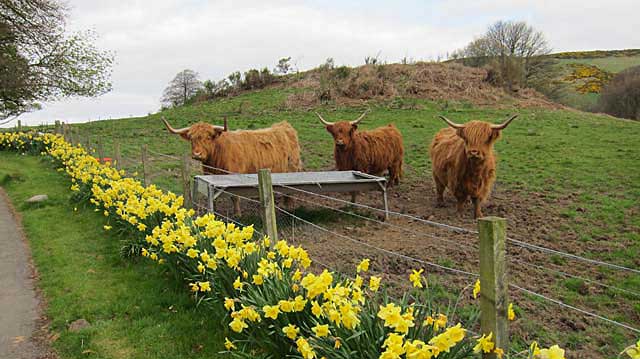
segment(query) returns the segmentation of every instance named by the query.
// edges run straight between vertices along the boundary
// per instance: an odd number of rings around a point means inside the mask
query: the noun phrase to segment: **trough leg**
[[[214,204],[214,194],[212,193],[212,189],[210,185],[208,185],[207,188],[207,193],[208,211],[209,213],[213,213],[215,211]]]
[[[384,215],[384,219],[386,222],[389,218],[389,214],[388,201],[387,192],[386,188],[383,188],[383,196],[384,208],[385,212]]]

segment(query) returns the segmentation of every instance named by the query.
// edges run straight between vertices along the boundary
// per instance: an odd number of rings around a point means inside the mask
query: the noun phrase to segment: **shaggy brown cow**
[[[402,175],[403,153],[403,141],[402,136],[398,129],[392,124],[367,131],[357,131],[357,125],[363,119],[367,112],[365,112],[357,119],[353,121],[341,121],[333,123],[326,121],[317,112],[316,114],[334,139],[334,156],[337,170],[354,170],[374,175],[382,175],[386,170],[389,174],[389,186],[398,184]]]
[[[275,124],[268,128],[255,130],[243,130],[227,131],[226,118],[224,127],[199,122],[189,127],[178,129],[174,129],[163,117],[162,119],[165,125],[171,133],[180,135],[184,139],[191,142],[192,152],[192,157],[203,163],[203,173],[208,174],[250,173],[257,173],[259,169],[269,168],[273,173],[286,172],[297,172],[302,170],[302,166],[297,132],[288,122],[284,121]],[[239,202],[234,200],[234,206],[237,214],[239,214]]]
[[[457,210],[461,214],[465,203],[470,199],[474,206],[474,219],[482,216],[481,205],[489,197],[496,175],[496,160],[493,150],[493,145],[500,136],[501,132],[518,115],[514,115],[500,125],[496,125],[481,121],[471,121],[463,125],[455,123],[443,116],[439,116],[451,127],[443,128],[436,134],[430,146],[430,154],[432,162],[432,172],[436,187],[438,207],[444,205],[443,194],[447,187],[457,199]]]

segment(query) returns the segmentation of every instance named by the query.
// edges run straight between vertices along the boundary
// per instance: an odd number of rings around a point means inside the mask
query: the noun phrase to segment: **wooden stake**
[[[120,142],[116,139],[114,142],[114,159],[113,157],[114,164],[116,169],[120,170],[122,168],[121,161]]]
[[[262,216],[265,232],[271,240],[271,244],[278,241],[278,236],[276,218],[275,206],[271,174],[270,169],[260,169],[258,173],[259,190],[259,194],[262,212]]]
[[[480,293],[481,329],[482,334],[493,333],[493,342],[507,354],[509,348],[508,325],[507,313],[508,309],[508,287],[506,275],[506,219],[497,217],[486,217],[478,219],[478,225],[480,241],[480,277],[481,289]],[[483,354],[483,358],[494,359],[498,357],[493,353]]]
[[[96,144],[98,157],[99,157],[99,162],[103,164],[104,164],[104,149],[102,143],[102,142],[99,138]]]
[[[146,187],[150,184],[150,177],[148,161],[148,147],[145,143],[142,147],[142,156],[143,176],[143,182]]]
[[[190,155],[186,154],[182,156],[182,164],[181,168],[183,191],[184,204],[182,205],[186,208],[192,208],[192,202],[193,198],[190,189],[190,183],[189,162],[189,156]]]

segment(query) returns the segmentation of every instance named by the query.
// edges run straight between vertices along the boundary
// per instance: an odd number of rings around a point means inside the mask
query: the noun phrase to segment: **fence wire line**
[[[354,203],[345,200],[284,185],[277,185],[273,187],[281,187],[319,197],[326,199],[344,203],[380,212],[386,212],[393,215],[407,218],[427,224],[442,228],[448,229],[457,232],[472,234],[477,234],[479,232],[460,227],[432,221],[409,215],[389,210],[390,211],[358,203]],[[581,256],[560,251],[507,237],[507,240],[516,245],[525,248],[558,255],[576,260],[620,270],[627,271],[640,274],[640,270],[635,269],[598,260],[591,259]],[[224,169],[202,164],[203,167],[220,171],[229,174],[239,174]],[[170,156],[176,159],[177,157]]]
[[[515,284],[509,284],[509,286],[521,291],[540,298],[554,303],[560,306],[579,312],[583,314],[591,317],[596,318],[609,323],[632,331],[640,334],[640,329],[635,328],[628,325],[588,311],[565,303],[557,299],[551,298],[542,294],[533,291],[526,288],[521,287]]]
[[[536,250],[570,258],[577,260],[611,268],[635,273],[640,274],[640,270],[635,269],[603,261],[586,258],[581,256],[568,253],[552,249],[521,241],[511,238],[507,237],[507,240],[513,243],[518,246],[530,249]]]
[[[312,192],[297,188],[282,184],[274,184],[274,187],[281,187],[307,194],[313,195],[318,197],[343,203],[383,213],[386,213],[401,217],[407,218],[437,227],[447,229],[455,232],[471,234],[478,234],[478,232],[473,230],[437,222],[398,212],[391,210],[387,210],[363,204],[352,202],[334,197]]]
[[[531,267],[550,272],[564,276],[582,280],[593,284],[612,289],[616,290],[636,296],[640,298],[640,293],[633,291],[606,284],[598,281],[572,274],[551,268],[534,264],[518,259],[512,259],[512,261],[517,262],[523,265]]]
[[[409,256],[389,250],[364,242],[360,241],[348,236],[330,230],[326,228],[304,219],[281,208],[276,205],[276,209],[284,213],[313,227],[331,234],[348,240],[352,242],[390,255],[399,257],[408,260],[431,266],[444,270],[473,277],[477,277],[480,275],[455,268],[452,268]]]
[[[407,228],[387,222],[382,221],[355,213],[346,211],[341,209],[332,207],[316,202],[298,197],[292,196],[278,191],[274,191],[274,193],[291,198],[295,200],[302,201],[307,203],[342,213],[366,220],[382,225],[383,225],[398,229],[415,235],[428,237],[447,243],[454,245],[455,249],[464,251],[466,249],[462,247],[460,242],[455,241],[436,236],[432,234],[418,231]],[[477,249],[474,246],[473,249]],[[469,245],[470,247],[473,245]]]

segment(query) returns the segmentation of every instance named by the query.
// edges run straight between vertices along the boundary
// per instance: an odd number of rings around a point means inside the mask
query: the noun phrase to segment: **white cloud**
[[[178,71],[188,68],[198,71],[203,79],[219,79],[233,71],[266,66],[272,68],[280,57],[291,56],[301,69],[317,66],[330,56],[339,64],[361,64],[366,55],[374,55],[380,51],[382,60],[396,61],[405,56],[421,59],[431,59],[464,45],[493,21],[506,18],[523,19],[546,33],[555,50],[640,47],[639,38],[633,33],[633,27],[638,28],[635,1],[620,0],[607,3],[571,0],[555,1],[460,1],[412,2],[403,7],[396,2],[368,2],[347,6],[330,1],[322,6],[312,3],[289,0],[269,1],[184,1],[156,0],[98,1],[72,0],[69,29],[93,29],[100,34],[98,46],[115,52],[117,63],[113,69],[113,93],[94,99],[81,99],[46,105],[43,110],[22,116],[23,122],[38,123],[60,119],[71,121],[145,114],[158,110],[161,91]],[[415,14],[425,14],[423,19]]]

